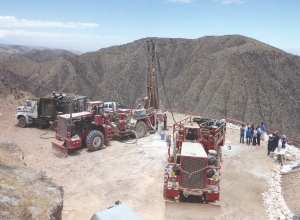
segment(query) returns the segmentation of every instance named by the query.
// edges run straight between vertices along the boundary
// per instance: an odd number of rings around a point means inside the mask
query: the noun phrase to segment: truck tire
[[[104,136],[102,132],[97,130],[93,130],[91,131],[90,131],[86,139],[86,144],[87,148],[91,151],[101,150],[102,146],[103,148],[104,140]]]
[[[19,122],[18,123],[21,128],[25,128],[27,125],[26,118],[22,116],[22,117],[19,118]]]
[[[145,125],[144,121],[139,121],[136,123],[135,130],[137,133],[138,134],[138,138],[141,138],[145,136],[146,132],[146,123]]]

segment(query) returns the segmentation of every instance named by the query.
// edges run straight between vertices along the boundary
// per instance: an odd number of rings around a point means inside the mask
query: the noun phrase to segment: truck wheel
[[[101,150],[102,146],[103,148],[104,141],[104,137],[103,133],[97,130],[92,130],[88,135],[86,139],[86,144],[87,148],[91,151]]]
[[[19,122],[18,123],[21,128],[25,128],[27,125],[26,118],[22,116],[22,117],[19,118]]]
[[[146,126],[144,122],[143,121],[139,121],[136,123],[135,130],[137,133],[139,137],[137,138],[141,138],[145,136],[146,132]]]

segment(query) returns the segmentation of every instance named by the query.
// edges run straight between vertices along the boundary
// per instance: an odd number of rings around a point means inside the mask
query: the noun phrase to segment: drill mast
[[[149,107],[153,107],[154,109],[158,109],[159,107],[158,87],[157,79],[156,62],[156,55],[155,46],[152,40],[151,39],[147,39],[149,40],[146,40],[147,54],[146,58],[147,60],[147,94],[149,101],[148,109]]]

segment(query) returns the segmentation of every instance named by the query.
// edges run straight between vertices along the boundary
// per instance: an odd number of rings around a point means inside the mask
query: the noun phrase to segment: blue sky
[[[212,35],[216,36],[232,34],[238,34],[253,38],[281,49],[290,53],[300,55],[300,0],[50,0],[0,0],[0,43],[9,44],[28,45],[77,50],[84,52],[95,51],[101,48],[128,43],[146,37],[182,38],[193,39]]]

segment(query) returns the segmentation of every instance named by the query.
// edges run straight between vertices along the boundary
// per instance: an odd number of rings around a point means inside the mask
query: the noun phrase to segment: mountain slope
[[[78,51],[70,51],[59,49],[49,49],[42,47],[25,46],[19,45],[12,45],[0,44],[0,53],[5,53],[18,55],[33,61],[38,62],[45,62],[49,60],[54,59],[61,57],[75,57],[80,54],[82,53]]]
[[[74,57],[78,56],[68,51],[64,50],[50,50],[46,49],[48,50],[36,51],[30,51],[22,56],[30,60],[37,62],[45,62],[52,59],[56,59],[60,57]]]
[[[163,80],[167,94],[173,108],[192,111],[202,115],[210,114],[230,117],[256,124],[263,121],[269,129],[278,129],[298,141],[299,128],[295,125],[299,118],[298,113],[300,109],[300,91],[298,87],[300,80],[300,57],[289,54],[283,51],[253,39],[237,35],[215,37],[205,37],[193,40],[152,38],[155,44],[159,60],[161,72],[159,76],[159,94],[165,108],[170,108],[167,104],[161,79]],[[28,69],[27,74],[10,69],[15,75],[11,74],[12,78],[18,76],[32,86],[20,85],[20,88],[38,96],[42,96],[52,91],[71,92],[88,96],[94,100],[115,100],[129,106],[134,104],[135,100],[146,95],[146,82],[145,39],[141,39],[128,44],[106,48],[95,52],[87,53],[77,57],[60,58],[41,63],[34,62],[27,60],[28,65],[23,59],[24,68]],[[0,65],[8,61],[0,58]],[[16,58],[10,58],[15,62]]]

